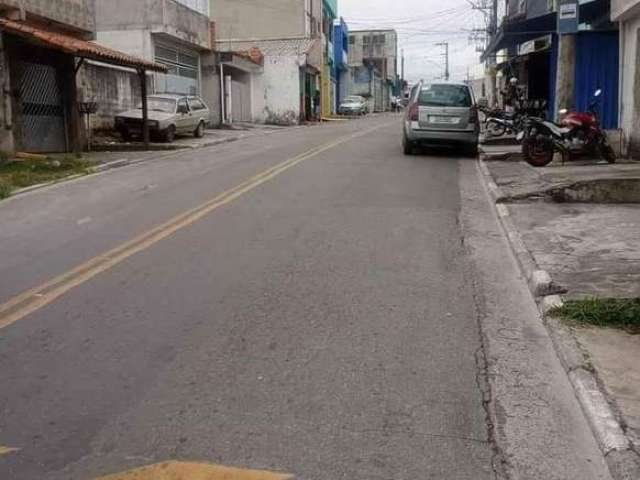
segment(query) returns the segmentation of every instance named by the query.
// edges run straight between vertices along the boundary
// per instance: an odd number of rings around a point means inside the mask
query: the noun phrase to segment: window
[[[177,0],[177,2],[183,5],[204,15],[209,16],[209,0]]]
[[[156,92],[167,92],[187,94],[197,94],[199,90],[198,84],[199,76],[199,57],[197,53],[174,46],[155,44],[155,61],[168,67],[168,76],[161,74],[157,74]]]
[[[349,37],[349,41],[348,42],[350,45],[354,45],[356,40],[354,35],[350,35]]]
[[[382,35],[377,35],[373,36],[373,43],[378,44],[385,44],[386,42],[386,38],[384,34],[380,34]]]
[[[177,106],[177,110],[178,112],[183,111],[189,111],[188,103],[186,98],[182,98],[178,100]]]
[[[468,87],[460,85],[436,84],[424,88],[420,91],[419,98],[419,105],[423,106],[444,107],[470,107],[472,103],[470,92]]]
[[[205,107],[203,103],[200,99],[196,98],[193,98],[189,99],[189,105],[192,111],[197,111],[205,109]]]

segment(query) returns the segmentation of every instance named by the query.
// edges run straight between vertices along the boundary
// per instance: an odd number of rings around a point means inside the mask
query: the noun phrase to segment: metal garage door
[[[21,149],[31,152],[63,152],[67,150],[64,103],[59,81],[58,71],[54,65],[45,63],[36,63],[20,59],[15,62],[17,77],[18,95],[17,99],[19,130],[19,145]]]

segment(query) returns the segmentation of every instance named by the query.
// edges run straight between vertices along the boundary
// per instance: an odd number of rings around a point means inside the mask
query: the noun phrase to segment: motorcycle
[[[533,118],[528,119],[524,128],[516,137],[522,144],[522,150],[525,161],[536,168],[548,165],[552,160],[556,151],[561,153],[563,163],[575,156],[591,155],[605,160],[609,163],[616,163],[616,154],[609,144],[605,133],[600,126],[596,108],[598,100],[603,91],[598,88],[586,112],[569,112],[565,109],[559,111],[562,118],[559,124],[549,121]]]
[[[528,100],[521,98],[518,103],[518,107],[511,111],[502,110],[498,108],[492,109],[485,108],[481,110],[485,118],[484,123],[486,132],[489,137],[499,137],[505,134],[519,133],[524,127],[527,121],[527,118],[531,116],[544,119],[544,111],[546,104],[546,100]]]

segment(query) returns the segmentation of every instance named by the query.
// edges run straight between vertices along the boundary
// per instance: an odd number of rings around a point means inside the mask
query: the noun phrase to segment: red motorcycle
[[[587,112],[568,112],[565,108],[559,112],[563,116],[560,124],[535,118],[529,118],[525,127],[519,134],[517,138],[522,142],[522,150],[525,161],[533,166],[540,167],[548,165],[552,160],[556,151],[561,153],[563,163],[573,157],[588,155],[603,159],[610,163],[616,163],[616,157],[615,153],[609,144],[605,133],[600,126],[596,108],[598,98],[603,93],[599,88],[594,95],[594,99],[589,106]]]

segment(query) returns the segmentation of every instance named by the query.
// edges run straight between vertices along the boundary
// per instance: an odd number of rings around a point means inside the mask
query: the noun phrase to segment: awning
[[[117,51],[92,42],[82,40],[71,36],[45,30],[23,23],[14,21],[4,18],[0,18],[0,30],[13,35],[19,36],[32,43],[66,53],[73,56],[131,68],[162,72],[166,72],[167,68],[163,65]]]
[[[505,22],[499,30],[497,34],[492,40],[484,52],[481,57],[481,61],[485,61],[491,54],[503,49],[515,47],[522,43],[556,32],[557,28],[556,21],[556,13],[554,12],[542,16],[515,22]]]

